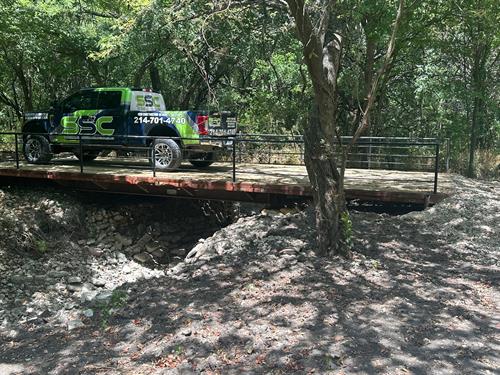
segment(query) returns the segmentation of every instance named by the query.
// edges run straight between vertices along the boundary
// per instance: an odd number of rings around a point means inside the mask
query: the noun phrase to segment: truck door
[[[86,90],[77,93],[64,100],[54,114],[53,119],[53,142],[63,144],[71,144],[78,143],[79,135],[81,135],[83,143],[88,144],[114,144],[124,142],[123,138],[118,137],[125,134],[124,115],[124,110],[121,105],[122,90],[108,90],[104,91],[94,90]]]
[[[97,104],[98,111],[95,126],[96,140],[99,140],[116,144],[125,144],[127,140],[121,136],[128,136],[125,115],[125,110],[122,99],[123,90],[106,90],[104,91],[98,91]]]
[[[86,120],[91,116],[95,116],[97,103],[97,93],[92,90],[84,90],[76,93],[63,100],[54,110],[53,114],[50,115],[51,123],[51,141],[62,145],[78,143],[78,136],[81,132],[80,123]]]

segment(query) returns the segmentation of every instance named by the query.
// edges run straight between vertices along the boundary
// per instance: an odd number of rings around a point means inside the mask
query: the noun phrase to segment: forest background
[[[312,88],[303,59],[302,47],[296,36],[294,23],[281,1],[89,0],[0,0],[0,131],[19,129],[24,111],[48,108],[51,102],[83,87],[102,86],[150,87],[162,93],[168,109],[223,109],[238,112],[243,131],[252,133],[301,134],[313,101]],[[409,2],[393,58],[370,116],[370,127],[365,136],[434,137],[450,139],[451,167],[453,171],[480,177],[492,176],[498,163],[500,133],[499,108],[499,21],[498,2],[491,0],[426,0]],[[337,12],[337,21],[345,31],[342,61],[338,78],[338,122],[342,134],[351,135],[354,131],[352,118],[362,105],[374,76],[383,61],[397,8],[392,0],[338,0],[333,12]]]

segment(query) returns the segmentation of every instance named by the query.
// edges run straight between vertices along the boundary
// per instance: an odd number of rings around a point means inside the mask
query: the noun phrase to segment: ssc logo
[[[78,123],[80,130],[80,134],[85,135],[94,135],[96,132],[96,117],[94,116],[82,116],[78,118]]]
[[[144,99],[145,103],[145,106],[148,107],[153,107],[154,105],[153,96],[151,95],[145,95]]]
[[[150,94],[145,94],[147,95],[137,95],[135,101],[136,99],[136,106],[139,108],[143,108],[143,110],[152,109],[152,108],[160,110],[161,106],[160,97],[158,96],[154,96]]]
[[[80,134],[85,135],[93,135],[97,133],[104,136],[113,136],[115,129],[104,128],[105,125],[110,125],[113,121],[113,116],[103,116],[98,118],[95,116],[82,115],[84,116],[66,116],[61,119],[62,134],[67,135],[76,135]]]

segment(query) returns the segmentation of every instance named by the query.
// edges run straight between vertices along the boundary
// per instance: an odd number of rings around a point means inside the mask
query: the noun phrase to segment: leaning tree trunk
[[[400,0],[393,30],[382,66],[372,80],[365,106],[356,131],[348,148],[344,151],[344,146],[334,143],[337,133],[336,118],[338,113],[337,96],[337,81],[342,55],[343,38],[341,32],[337,30],[333,9],[337,4],[333,1],[320,2],[319,13],[314,12],[306,0],[285,0],[291,14],[295,21],[297,35],[303,46],[303,54],[313,86],[316,107],[311,117],[311,121],[304,131],[306,145],[305,160],[315,203],[319,253],[325,255],[330,253],[337,254],[349,254],[351,231],[351,223],[346,208],[343,180],[348,151],[368,126],[369,113],[374,104],[380,80],[391,64],[394,53],[397,30],[401,22],[404,5],[404,0]],[[335,157],[336,146],[341,156],[340,169]],[[311,15],[319,16],[313,22]]]
[[[350,221],[346,206],[342,170],[336,160],[334,139],[326,135],[322,129],[320,116],[315,108],[311,115],[309,124],[304,131],[305,141],[305,161],[312,189],[315,206],[315,214],[319,255],[348,255],[350,251]],[[326,118],[322,121],[333,121]]]

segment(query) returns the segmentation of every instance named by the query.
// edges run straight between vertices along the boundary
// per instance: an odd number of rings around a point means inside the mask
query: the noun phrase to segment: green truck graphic
[[[49,111],[26,113],[23,128],[23,153],[29,163],[48,163],[53,155],[63,152],[73,152],[78,158],[88,161],[95,160],[103,150],[120,150],[141,147],[149,148],[152,161],[157,169],[176,170],[184,159],[198,167],[206,167],[213,163],[217,151],[224,146],[225,142],[214,142],[210,135],[225,136],[235,135],[237,126],[236,117],[229,112],[183,111],[166,111],[163,95],[147,90],[117,87],[107,88],[82,89],[61,101],[53,103]]]

